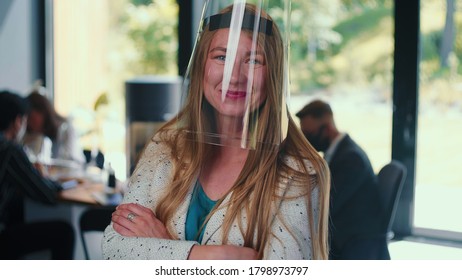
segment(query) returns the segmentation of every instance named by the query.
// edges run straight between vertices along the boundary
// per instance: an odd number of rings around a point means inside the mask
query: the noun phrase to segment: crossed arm
[[[173,239],[168,233],[164,224],[157,219],[152,210],[138,204],[129,203],[119,205],[112,216],[113,227],[116,232],[123,236],[130,237],[138,237],[153,238],[173,240]],[[231,245],[199,245],[195,244],[192,248],[187,259],[195,260],[193,259],[242,259],[257,259],[257,253],[254,249],[246,247],[242,247]],[[134,218],[130,219],[127,218],[129,214],[134,214]]]

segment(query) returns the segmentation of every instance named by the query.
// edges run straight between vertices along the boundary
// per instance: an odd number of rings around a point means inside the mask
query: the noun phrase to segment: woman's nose
[[[240,61],[236,61],[233,68],[231,78],[231,83],[234,83],[243,82],[247,80],[248,71],[248,67],[245,66],[247,66],[244,62]]]

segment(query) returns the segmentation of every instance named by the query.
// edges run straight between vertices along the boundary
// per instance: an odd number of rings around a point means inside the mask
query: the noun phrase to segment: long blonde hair
[[[328,254],[327,243],[327,230],[330,177],[328,168],[324,161],[307,141],[290,116],[288,116],[288,135],[276,150],[259,147],[250,151],[244,166],[236,181],[230,190],[231,196],[227,205],[228,209],[223,221],[223,244],[227,243],[228,234],[234,220],[241,221],[240,217],[247,216],[247,221],[254,221],[246,225],[239,225],[244,237],[244,246],[253,248],[259,252],[259,257],[263,259],[264,249],[271,235],[271,222],[273,218],[274,202],[285,198],[277,194],[280,185],[290,177],[293,182],[292,187],[301,189],[300,193],[307,198],[309,224],[312,241],[312,256],[316,259],[327,259]],[[164,223],[172,236],[175,236],[170,223],[175,212],[184,201],[202,166],[211,155],[211,146],[203,141],[201,134],[188,135],[185,131],[204,131],[205,127],[213,125],[205,122],[214,117],[202,115],[209,113],[201,106],[208,106],[203,94],[202,82],[204,74],[204,64],[210,43],[215,33],[206,29],[201,36],[191,70],[191,83],[187,100],[181,112],[159,130],[157,137],[165,141],[171,150],[175,169],[169,192],[161,200],[155,210],[157,217]],[[258,114],[257,142],[262,143],[269,139],[272,143],[281,140],[281,123],[280,118],[283,111],[281,105],[284,66],[283,59],[283,45],[278,27],[273,23],[272,35],[258,42],[264,45],[267,64],[267,98]],[[314,218],[311,195],[317,185],[318,189],[318,207],[320,210],[318,220]],[[297,161],[298,169],[291,168],[283,159],[287,156],[291,156]],[[317,173],[311,176],[306,169],[305,160],[310,160]],[[209,215],[209,218],[222,205],[223,197]],[[255,7],[247,3],[246,10],[255,13]],[[229,12],[233,7],[228,7],[221,12]],[[270,20],[269,15],[261,14]]]

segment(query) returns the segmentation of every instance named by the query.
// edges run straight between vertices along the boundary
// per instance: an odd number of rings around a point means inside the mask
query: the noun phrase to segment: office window
[[[177,53],[178,43],[177,34],[178,8],[175,0],[89,0],[69,1],[53,0],[54,95],[55,105],[59,113],[72,117],[81,137],[84,148],[90,149],[95,146],[104,152],[107,161],[111,163],[118,177],[122,178],[126,175],[125,88],[125,81],[141,75],[177,75]]]
[[[462,223],[458,222],[462,211],[462,174],[460,170],[460,163],[462,136],[462,67],[461,63],[462,57],[462,10],[457,6],[455,0],[431,0],[421,2],[421,51],[418,116],[415,203],[414,225],[417,229],[422,228],[452,232],[452,236],[462,240]],[[443,232],[436,233],[441,237]]]
[[[337,0],[323,1],[293,1],[291,44],[291,86],[292,92],[290,108],[293,115],[312,99],[317,98],[327,101],[331,104],[338,129],[349,134],[367,153],[376,172],[391,159],[392,97],[393,39],[393,1],[341,1]]]

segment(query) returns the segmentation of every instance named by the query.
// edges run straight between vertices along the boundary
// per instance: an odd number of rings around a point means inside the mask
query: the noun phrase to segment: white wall
[[[39,50],[36,38],[37,34],[36,30],[37,26],[36,5],[38,1],[32,0],[0,0],[0,89],[8,89],[13,90],[25,95],[31,90],[33,83],[39,76],[38,63]]]

